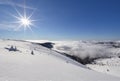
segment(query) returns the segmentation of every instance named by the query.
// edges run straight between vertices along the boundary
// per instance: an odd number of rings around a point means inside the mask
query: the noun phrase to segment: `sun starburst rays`
[[[18,25],[19,26],[14,29],[16,31],[21,29],[22,28],[23,28],[25,32],[27,28],[28,29],[32,31],[32,28],[30,28],[34,26],[33,22],[37,20],[32,20],[31,18],[33,15],[35,11],[34,9],[29,16],[28,14],[27,16],[26,10],[25,3],[23,9],[22,15],[21,13],[16,7],[15,5],[13,6],[17,14],[17,16],[12,14],[9,14],[12,16],[17,20],[13,23],[17,23]]]

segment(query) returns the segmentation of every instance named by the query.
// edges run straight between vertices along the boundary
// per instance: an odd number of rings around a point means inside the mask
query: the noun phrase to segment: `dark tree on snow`
[[[33,49],[31,52],[32,55],[34,55]]]
[[[14,51],[14,49],[12,45],[9,50],[10,51]]]
[[[109,71],[109,69],[106,70]]]
[[[15,46],[14,50],[17,51],[17,47]]]

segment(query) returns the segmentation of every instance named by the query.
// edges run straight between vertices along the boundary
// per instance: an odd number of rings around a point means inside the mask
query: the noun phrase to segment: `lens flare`
[[[29,19],[25,18],[21,18],[20,20],[22,25],[23,23],[24,27],[30,26],[31,25],[31,21]]]
[[[11,14],[13,17],[17,19],[16,22],[13,23],[18,23],[20,25],[18,27],[14,29],[16,31],[22,28],[25,29],[23,30],[30,29],[32,32],[32,28],[30,28],[34,26],[33,21],[37,21],[36,20],[32,20],[31,17],[32,17],[35,10],[32,11],[30,15],[27,15],[26,13],[26,9],[27,9],[25,5],[23,5],[23,12],[21,12],[17,9],[15,5],[13,5],[13,7],[17,13],[18,16]],[[21,15],[21,13],[22,13],[22,14]]]

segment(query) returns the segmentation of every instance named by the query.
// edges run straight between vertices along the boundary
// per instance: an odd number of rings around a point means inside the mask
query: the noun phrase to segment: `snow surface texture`
[[[21,41],[4,40],[0,40],[0,77],[0,81],[119,81],[120,79],[119,77],[112,76],[105,74],[93,71],[87,68],[83,65],[76,62],[56,52],[46,48],[39,45],[27,42]],[[10,51],[7,49],[5,48],[11,48],[11,46],[16,46],[16,47],[18,51]],[[32,54],[31,53],[32,50],[34,53],[34,55]]]
[[[96,60],[95,63],[91,64],[87,64],[88,67],[96,71],[101,72],[108,74],[109,74],[120,77],[120,58],[116,57],[112,58],[109,58]]]

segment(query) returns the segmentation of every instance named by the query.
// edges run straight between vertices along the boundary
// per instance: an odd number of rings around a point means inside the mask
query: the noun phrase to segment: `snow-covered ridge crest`
[[[42,39],[42,42],[38,40],[31,40],[29,41],[40,43],[46,42],[50,42],[55,43],[52,49],[56,50],[60,52],[63,52],[68,54],[77,56],[82,59],[83,59],[87,57],[91,58],[106,57],[116,56],[117,53],[119,57],[120,53],[119,51],[120,47],[120,43],[117,41],[81,41],[83,40],[79,41],[49,41],[47,40],[43,41]]]

